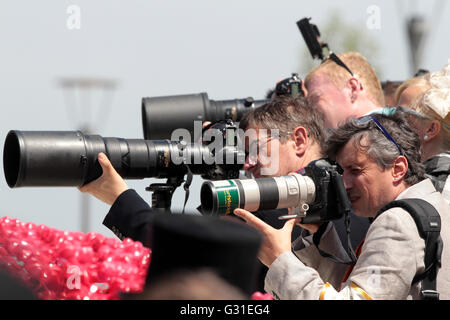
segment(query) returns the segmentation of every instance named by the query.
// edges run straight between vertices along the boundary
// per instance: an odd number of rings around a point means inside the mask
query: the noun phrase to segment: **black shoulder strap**
[[[421,199],[404,199],[391,202],[379,210],[375,218],[387,210],[394,207],[400,207],[410,213],[414,220],[418,229],[420,235],[425,241],[425,255],[424,259],[425,265],[425,271],[421,274],[416,275],[411,283],[422,281],[421,297],[424,300],[439,300],[439,294],[436,290],[436,283],[437,269],[441,267],[441,258],[443,246],[442,240],[440,236],[441,224],[440,216],[436,209],[429,203]]]
[[[335,171],[331,171],[331,181],[333,189],[337,196],[336,200],[337,202],[338,211],[343,213],[346,230],[347,238],[347,245],[346,250],[347,254],[351,259],[348,261],[344,261],[333,255],[325,252],[319,248],[320,241],[322,236],[326,230],[329,221],[324,223],[320,226],[318,231],[313,235],[313,242],[317,249],[320,255],[331,260],[336,263],[348,265],[355,265],[357,261],[357,258],[351,244],[350,233],[350,215],[353,211],[351,204],[347,196],[345,189],[344,183],[341,175]]]

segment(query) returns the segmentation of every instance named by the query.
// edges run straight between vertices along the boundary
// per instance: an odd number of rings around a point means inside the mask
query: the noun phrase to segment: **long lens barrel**
[[[296,207],[306,204],[310,204],[314,202],[316,189],[313,181],[310,177],[297,174],[271,178],[247,179],[241,180],[237,179],[233,180],[212,181],[204,182],[201,188],[201,200],[202,210],[205,214],[220,215],[226,215],[232,213],[235,208],[242,208],[251,211]]]
[[[98,135],[86,135],[79,131],[23,131],[13,130],[8,133],[5,141],[3,158],[6,181],[11,188],[30,186],[81,186],[97,178],[103,173],[97,159],[98,152],[105,153],[118,173],[125,179],[164,178],[182,175],[187,171],[186,163],[191,163],[190,168],[193,173],[198,174],[207,168],[203,162],[204,156],[209,154],[208,148],[198,144],[192,144],[184,147],[184,152],[180,152],[178,143],[165,140],[159,141],[152,141],[140,139],[104,138]]]
[[[224,100],[209,100],[207,93],[194,94],[154,97],[150,97],[142,98],[142,118],[144,134],[144,139],[152,140],[153,139],[170,139],[173,131],[180,128],[188,130],[195,141],[200,137],[194,136],[194,121],[208,121],[215,122],[221,120],[230,119],[234,121],[239,121],[245,113],[266,103],[269,100],[253,100],[252,98]]]

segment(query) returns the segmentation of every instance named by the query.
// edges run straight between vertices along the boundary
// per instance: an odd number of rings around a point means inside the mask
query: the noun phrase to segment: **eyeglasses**
[[[404,156],[404,153],[400,147],[393,138],[380,123],[374,116],[369,115],[359,118],[351,120],[357,125],[361,125],[362,126],[367,124],[371,122],[373,122],[376,126],[383,134],[386,138],[394,144],[398,150],[400,154],[400,155]]]
[[[249,157],[249,160],[253,162],[257,160],[261,150],[262,150],[264,146],[268,144],[272,139],[279,139],[283,137],[286,137],[292,134],[292,132],[285,132],[287,133],[283,133],[271,135],[265,137],[265,141],[261,142],[260,143],[261,140],[259,139],[252,141],[249,146],[248,151],[245,152],[246,158]]]

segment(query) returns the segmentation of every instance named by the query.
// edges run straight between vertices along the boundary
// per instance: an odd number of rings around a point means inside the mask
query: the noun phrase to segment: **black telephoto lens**
[[[200,138],[201,130],[197,132],[199,136],[195,136],[194,121],[199,121],[200,130],[202,121],[216,122],[222,120],[230,119],[234,121],[238,121],[242,118],[244,114],[253,109],[261,106],[270,100],[255,100],[251,97],[243,99],[215,100],[209,99],[207,93],[200,93],[198,94],[192,94],[156,97],[146,97],[142,98],[142,120],[144,135],[144,139],[171,139],[172,132],[178,129],[185,129],[189,131],[192,137],[192,141],[196,141]]]
[[[163,178],[184,176],[188,169],[188,165],[193,174],[203,174],[214,171],[215,163],[205,165],[204,159],[211,157],[209,148],[198,143],[182,144],[177,141],[112,138],[104,138],[98,135],[86,135],[79,131],[23,131],[13,130],[8,133],[5,141],[3,158],[6,181],[11,188],[20,187],[43,186],[81,186],[97,178],[103,173],[97,159],[98,153],[105,153],[118,173],[125,179]],[[238,171],[237,167],[229,166],[229,167]]]

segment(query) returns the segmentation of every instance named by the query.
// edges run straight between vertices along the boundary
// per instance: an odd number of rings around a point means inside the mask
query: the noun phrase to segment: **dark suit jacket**
[[[117,236],[122,240],[126,237],[142,242],[145,246],[150,247],[149,228],[151,220],[155,213],[145,200],[140,197],[134,189],[128,189],[119,196],[111,207],[103,222],[103,224],[113,232]]]

